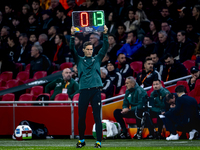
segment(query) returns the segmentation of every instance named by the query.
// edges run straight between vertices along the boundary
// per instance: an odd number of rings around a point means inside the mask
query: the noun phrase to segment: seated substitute
[[[78,93],[79,91],[79,86],[77,82],[72,78],[72,73],[70,69],[69,68],[65,68],[62,73],[63,78],[60,78],[56,79],[48,84],[46,85],[45,89],[45,93],[50,93],[51,90],[54,90],[54,92],[50,99],[53,100],[54,100],[55,96],[60,93],[64,93],[68,94],[69,98],[68,100],[72,100],[74,95]]]
[[[135,77],[129,76],[131,77],[127,77],[126,80],[125,84],[127,89],[125,95],[123,102],[123,108],[121,109],[116,109],[114,112],[114,116],[116,120],[116,121],[120,123],[122,129],[122,133],[120,135],[121,138],[127,138],[127,131],[125,123],[123,119],[124,118],[136,118],[137,130],[137,134],[135,135],[137,139],[141,139],[142,137],[141,133],[142,133],[141,129],[141,125],[142,107],[142,101],[143,97],[147,96],[147,94],[145,90],[138,85],[134,78]],[[131,106],[130,110],[129,107],[129,106]]]
[[[150,107],[150,117],[153,118],[157,118],[158,133],[157,134],[158,138],[160,138],[161,137],[162,127],[163,124],[161,119],[159,117],[160,114],[163,109],[165,109],[165,105],[164,100],[166,95],[171,93],[167,90],[168,89],[162,87],[161,81],[158,79],[153,81],[153,87],[154,91],[152,92],[150,98],[151,96],[154,100],[154,105],[151,109]],[[149,130],[150,134],[149,138],[153,138],[154,136],[154,126],[149,126]]]
[[[195,88],[195,84],[198,79],[200,79],[200,72],[198,67],[197,66],[193,66],[193,68],[192,66],[190,71],[192,76],[189,80],[188,83],[190,90],[190,91],[194,89]]]
[[[193,98],[185,94],[185,87],[182,85],[180,85],[176,87],[175,92],[177,93],[178,97],[174,106],[174,108],[171,108],[168,112],[164,113],[165,119],[165,125],[167,130],[171,133],[169,137],[166,138],[166,140],[179,140],[179,136],[176,132],[177,130],[180,131],[189,132],[189,140],[192,140],[197,132],[199,121],[198,108],[197,101]]]
[[[100,68],[102,83],[103,83],[103,87],[101,93],[105,93],[106,94],[106,98],[109,98],[113,96],[114,89],[113,84],[108,74],[108,71],[103,67]]]
[[[161,80],[160,74],[155,70],[154,70],[153,66],[153,62],[151,58],[146,58],[146,59],[144,63],[144,70],[142,72],[137,75],[137,80],[136,80],[139,85],[143,88],[145,87],[152,86],[153,81],[158,79]]]

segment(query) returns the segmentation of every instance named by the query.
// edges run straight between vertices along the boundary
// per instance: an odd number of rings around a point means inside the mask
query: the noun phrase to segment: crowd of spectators
[[[107,72],[102,69],[104,75],[102,81],[111,81],[114,86],[113,90],[116,89],[116,95],[125,83],[125,78],[131,75],[135,75],[137,82],[140,86],[145,87],[152,85],[154,79],[158,79],[166,81],[187,75],[187,70],[182,64],[185,60],[195,59],[197,66],[200,62],[199,36],[200,14],[200,6],[197,0],[190,1],[186,0],[116,0],[87,0],[80,5],[74,0],[66,0],[69,9],[65,9],[58,0],[51,0],[49,9],[44,9],[41,5],[40,0],[31,0],[24,2],[20,1],[18,7],[14,6],[15,3],[2,3],[0,15],[0,29],[1,33],[0,48],[0,72],[8,71],[12,71],[16,77],[18,71],[16,68],[16,63],[21,63],[24,67],[31,63],[30,72],[30,77],[32,77],[36,71],[46,71],[50,74],[63,63],[68,61],[74,63],[69,47],[70,31],[72,24],[72,11],[95,10],[104,10],[105,16],[105,23],[108,28],[108,38],[109,46],[107,53],[102,62],[101,67],[106,68]],[[93,56],[96,55],[102,46],[102,33],[77,33],[75,36],[75,46],[77,51],[80,56],[84,55],[82,50],[84,41],[91,41],[94,47]],[[130,64],[135,61],[142,61],[144,65],[142,70],[137,74],[132,70]],[[71,69],[73,73],[73,77],[78,81],[76,66]]]

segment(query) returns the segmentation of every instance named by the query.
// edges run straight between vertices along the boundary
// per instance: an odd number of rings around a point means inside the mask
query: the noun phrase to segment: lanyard
[[[143,83],[146,79],[152,72],[153,71],[149,72],[146,76],[142,81],[142,85]]]
[[[65,83],[65,88],[67,88],[67,87],[70,83],[67,81],[66,85]]]
[[[169,78],[169,74],[171,69],[171,68],[170,66],[168,70],[168,74],[166,80],[167,82]]]

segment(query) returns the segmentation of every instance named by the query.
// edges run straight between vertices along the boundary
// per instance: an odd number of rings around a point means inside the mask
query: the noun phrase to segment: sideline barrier
[[[49,132],[49,135],[70,135],[71,138],[74,138],[74,135],[78,135],[78,101],[0,101],[0,135],[12,135],[15,129],[19,123],[23,120],[27,120],[39,123],[45,124]],[[106,104],[102,106],[102,119],[107,119],[115,121],[113,115],[113,111],[118,108],[122,108],[123,98],[125,94],[117,96],[103,100],[102,99],[102,103],[106,102],[110,102],[117,99],[122,99],[112,103]],[[92,135],[92,127],[94,122],[91,105],[88,108],[86,120],[86,128],[85,135]],[[184,80],[189,78],[192,76],[190,75],[181,78],[169,81],[164,83],[167,89],[171,90],[175,88],[174,83],[180,80]],[[25,103],[33,104],[40,103],[44,105],[42,106],[17,106],[17,104],[23,104]],[[70,105],[56,105],[44,106],[45,102],[46,103],[67,103]],[[1,104],[13,104],[13,106],[1,106]],[[144,90],[148,90],[152,87],[148,87]]]

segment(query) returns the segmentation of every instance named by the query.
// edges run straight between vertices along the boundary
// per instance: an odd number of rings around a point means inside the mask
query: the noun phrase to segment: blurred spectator
[[[36,34],[32,34],[29,36],[29,40],[32,45],[36,43],[34,42],[37,42],[37,38]]]
[[[63,8],[61,8],[57,10],[56,18],[57,16],[58,20],[58,22],[57,20],[56,26],[59,26],[60,31],[62,32],[66,30],[71,28],[72,24],[71,18],[65,15],[65,9]]]
[[[124,24],[119,24],[117,28],[117,31],[115,35],[116,36],[117,44],[118,42],[121,46],[122,45],[126,43],[126,40],[127,36],[125,32],[126,30],[126,28]]]
[[[40,25],[39,27],[38,23],[36,19],[36,15],[33,13],[32,12],[29,16],[28,21],[29,22],[26,30],[28,32],[26,33],[30,35],[33,34],[39,34],[40,29]]]
[[[108,71],[103,67],[100,68],[101,73],[101,77],[103,85],[103,87],[101,93],[102,93],[106,94],[106,98],[109,98],[113,96],[114,89],[113,88],[113,84],[109,76],[108,75]]]
[[[172,21],[173,23],[173,19],[169,16],[171,15],[169,12],[169,8],[167,7],[163,7],[161,10],[161,19],[159,20],[164,21],[166,21],[171,23]]]
[[[129,6],[127,5],[125,5],[125,0],[117,0],[117,6],[115,8],[115,12],[118,19],[122,22],[124,22],[126,19],[127,10]]]
[[[17,46],[18,41],[17,43],[17,38],[16,37],[12,35],[13,36],[9,36],[7,42],[8,44],[8,48],[5,52],[4,57],[5,57],[9,60],[14,62],[14,56],[16,52],[16,49],[18,45]]]
[[[137,79],[136,80],[139,86],[140,85],[142,88],[152,86],[154,80],[159,80],[157,79],[161,80],[161,77],[159,73],[155,70],[154,70],[153,66],[153,62],[151,58],[146,58],[145,62],[144,63],[144,70],[140,73],[137,75]]]
[[[78,11],[79,9],[78,5],[76,4],[75,0],[67,0],[67,4],[69,8],[67,9],[65,14],[69,17],[71,17],[73,11]]]
[[[108,33],[115,34],[116,34],[118,26],[117,27],[116,17],[116,13],[112,12],[111,11],[108,17],[108,22],[107,20],[106,24],[108,28]]]
[[[30,6],[28,4],[24,4],[22,7],[22,11],[20,15],[20,21],[22,25],[23,23],[23,26],[27,26],[28,24],[28,20],[30,12]]]
[[[187,21],[188,22],[190,22],[189,19],[190,21],[189,17],[188,12],[186,7],[182,7],[181,9],[178,9],[179,15],[178,20],[177,18],[176,29],[181,30],[185,30],[186,28]]]
[[[153,65],[156,71],[159,72],[160,76],[162,76],[162,74],[164,66],[162,62],[160,61],[159,60],[159,59],[156,53],[154,53],[154,52],[150,54],[150,56],[153,62]]]
[[[193,41],[193,42],[198,43],[198,37],[199,37],[197,33],[196,33],[194,29],[194,25],[193,22],[190,21],[186,23],[186,31],[187,37]]]
[[[178,15],[177,9],[176,2],[175,0],[166,0],[166,6],[168,7],[169,13],[170,13],[172,18],[175,19],[177,19]]]
[[[151,4],[149,9],[150,10],[146,12],[148,13],[146,13],[149,19],[156,19],[160,18],[160,1],[158,0],[151,0]]]
[[[66,62],[66,57],[69,57],[70,55],[69,51],[69,47],[66,45],[66,41],[64,36],[61,34],[57,34],[55,38],[56,50],[55,48],[54,53],[53,62],[60,65],[61,64],[65,62]]]
[[[162,63],[164,60],[164,55],[168,53],[173,53],[174,49],[175,49],[176,43],[174,41],[170,41],[170,40],[171,39],[167,38],[167,34],[165,31],[161,31],[158,33],[159,41],[156,43],[154,51],[156,53]]]
[[[93,45],[93,50],[94,48],[93,55],[93,56],[97,55],[103,44],[100,39],[100,38],[99,34],[95,33],[92,33],[90,36],[89,41],[90,39],[90,41]]]
[[[13,11],[14,12],[12,5],[8,3],[8,4],[5,5],[5,13],[3,17],[4,21],[5,21],[6,25],[10,27],[12,23],[12,20],[14,15]]]
[[[4,24],[3,15],[1,11],[0,12],[0,30],[2,28],[5,23]]]
[[[60,4],[59,0],[51,0],[51,3],[49,9],[51,10],[53,19],[56,19],[57,10],[59,9],[63,9],[63,7],[61,3]]]
[[[189,84],[190,91],[194,89],[195,88],[195,84],[198,79],[200,79],[200,71],[198,67],[196,66],[192,66],[194,67],[191,67],[190,71],[192,76],[188,81],[188,86]]]
[[[192,15],[194,20],[194,28],[196,32],[200,33],[200,27],[199,29],[200,23],[200,5],[195,5],[192,11]]]
[[[55,47],[55,37],[58,32],[58,27],[56,26],[51,26],[49,30],[48,29],[48,34],[49,40],[48,40],[51,44],[51,46]]]
[[[16,30],[17,32],[18,30],[22,32],[25,32],[24,28],[23,28],[19,18],[16,16],[14,16],[12,20],[11,30],[13,34],[16,34]]]
[[[79,7],[80,7],[80,10],[96,10],[97,6],[97,4],[96,0],[86,0],[86,2],[81,4]]]
[[[75,39],[75,49],[76,49],[79,56],[84,57],[83,46],[83,35],[81,34],[76,34]]]
[[[49,10],[46,10],[42,11],[41,15],[42,13],[42,20],[43,20],[41,28],[43,33],[47,34],[50,27],[54,25],[55,24],[52,17],[51,16],[51,11]]]
[[[33,45],[31,49],[31,57],[33,57],[33,59],[30,63],[30,78],[33,78],[34,74],[38,71],[47,71],[48,74],[50,74],[51,68],[51,63],[47,56],[43,55],[42,56],[43,50],[43,48],[39,45]]]
[[[34,15],[35,13],[35,18],[39,26],[40,24],[41,26],[42,18],[41,14],[42,10],[40,6],[40,0],[33,0],[32,3],[32,8]]]
[[[108,37],[109,49],[108,47],[107,53],[109,53],[109,54],[112,58],[112,60],[116,61],[117,59],[117,51],[121,48],[121,44],[120,46],[116,41],[116,39],[115,35],[111,34],[109,34]]]
[[[102,60],[101,64],[101,68],[102,67],[106,68],[107,65],[109,60],[111,59],[111,55],[110,57],[109,53],[106,53],[106,54]]]
[[[128,12],[128,17],[127,21],[124,22],[124,24],[126,27],[126,32],[130,32],[129,31],[131,25],[131,23],[132,25],[135,20],[135,15],[133,10],[131,8]]]
[[[118,67],[120,74],[121,72],[122,77],[125,78],[131,76],[133,76],[133,71],[130,66],[131,65],[127,63],[126,60],[126,56],[122,53],[118,55],[117,60],[118,61],[117,66],[118,64],[117,69]]]
[[[20,45],[17,47],[16,52],[14,55],[14,59],[15,63],[21,63],[26,64],[30,63],[31,57],[31,53],[30,55],[31,50],[31,46],[28,42],[28,38],[27,34],[24,33],[20,34],[19,39],[19,41]]]
[[[56,47],[55,46],[51,44],[48,40],[48,38],[46,34],[40,34],[38,38],[38,41],[41,46],[42,46],[43,50],[42,54],[46,55],[52,63],[54,55],[52,54],[54,54],[53,50],[55,49],[52,49]]]
[[[140,47],[142,47],[142,42],[137,39],[137,35],[136,31],[130,31],[128,34],[126,41],[126,44],[123,45],[121,49],[117,51],[117,55],[119,55],[119,53],[124,53],[127,58],[132,59],[134,57],[134,53],[139,50]]]
[[[3,50],[6,50],[7,46],[8,48],[7,39],[10,34],[10,28],[7,26],[3,26],[1,30],[1,46]]]
[[[115,62],[113,61],[108,61],[107,67],[108,73],[108,74],[110,77],[110,78],[115,86],[116,86],[116,94],[118,94],[120,89],[122,86],[124,82],[122,75],[118,72],[117,71],[115,64]]]
[[[72,100],[74,95],[78,93],[79,91],[79,86],[77,82],[72,78],[72,74],[70,69],[69,68],[65,68],[62,72],[62,78],[60,78],[53,80],[53,81],[46,85],[45,89],[45,93],[50,93],[51,90],[54,90],[53,94],[50,99],[53,100],[54,100],[56,95],[60,93],[64,93],[68,94],[69,98],[68,100]]]
[[[78,65],[74,64],[72,70],[72,78],[77,82],[79,82],[78,71],[77,66]]]
[[[143,10],[143,4],[142,0],[137,0],[135,4],[135,6],[134,10]]]
[[[158,37],[158,33],[160,30],[160,24],[158,20],[151,20],[150,23],[149,28],[150,26],[150,32],[146,33],[152,36],[154,42],[157,42],[159,40]]]
[[[187,70],[183,64],[181,63],[179,62],[181,61],[174,60],[173,56],[171,54],[167,53],[164,57],[164,59],[166,67],[164,67],[162,75],[162,79],[163,81],[167,81],[175,79],[186,76],[187,74]]]
[[[163,21],[161,24],[161,30],[166,32],[168,36],[169,40],[177,41],[176,38],[177,40],[177,36],[175,32],[171,30],[171,26],[167,21]]]
[[[193,42],[189,39],[186,36],[186,32],[184,31],[179,31],[177,34],[178,43],[176,45],[175,51],[173,51],[174,55],[173,53],[174,59],[178,60],[182,63],[187,60],[191,60],[191,58],[194,53],[195,46]]]
[[[144,38],[142,47],[141,47],[137,50],[133,56],[133,60],[136,61],[140,61],[144,62],[147,56],[151,56],[150,55],[154,50],[155,46],[155,42],[153,42],[153,38],[149,35],[146,35]]]

